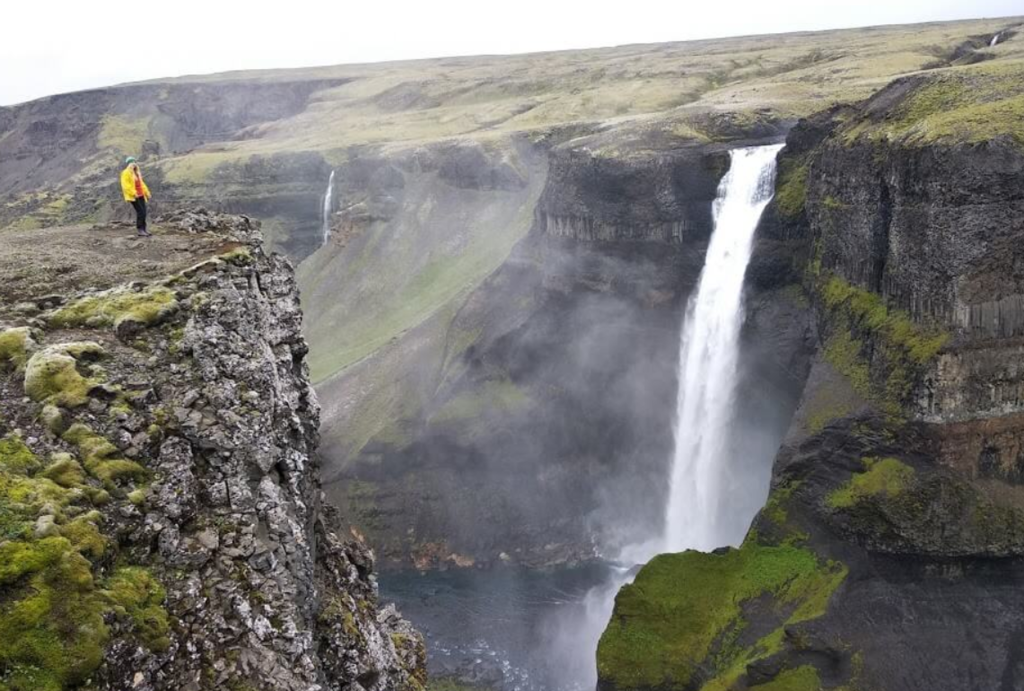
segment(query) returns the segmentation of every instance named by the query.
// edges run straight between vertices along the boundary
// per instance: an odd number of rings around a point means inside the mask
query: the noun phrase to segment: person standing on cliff
[[[120,177],[122,191],[125,201],[132,205],[136,213],[136,225],[139,237],[150,237],[147,227],[147,203],[151,196],[150,192],[144,181],[140,170],[135,158],[129,155],[124,162],[126,166]]]

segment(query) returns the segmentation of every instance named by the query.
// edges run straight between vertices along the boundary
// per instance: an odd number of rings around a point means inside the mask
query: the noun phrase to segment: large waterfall
[[[324,195],[322,207],[322,237],[321,246],[324,246],[328,242],[330,233],[330,218],[333,207],[333,192],[335,172],[336,171],[332,170],[329,177],[327,188]]]
[[[560,688],[593,689],[597,681],[593,655],[613,610],[615,594],[633,578],[632,565],[643,563],[659,552],[693,549],[708,550],[740,541],[752,517],[753,508],[764,501],[768,476],[730,482],[734,465],[729,456],[728,438],[738,432],[733,425],[733,403],[736,393],[740,330],[743,318],[742,289],[756,225],[773,192],[776,156],[782,145],[731,150],[731,167],[719,186],[714,208],[714,228],[697,290],[689,302],[682,324],[674,458],[664,534],[622,550],[617,560],[621,565],[603,584],[592,588],[576,607],[560,610],[547,625],[551,630],[549,650],[571,681]],[[744,495],[762,492],[757,498]]]
[[[731,167],[720,183],[714,207],[714,229],[696,293],[690,300],[682,326],[674,453],[663,549],[669,551],[696,549],[705,551],[740,541],[751,516],[734,517],[729,498],[733,466],[727,452],[730,435],[738,433],[731,425],[736,392],[740,329],[743,321],[742,294],[744,276],[750,257],[754,230],[773,193],[776,156],[782,145],[738,149],[731,151]]]

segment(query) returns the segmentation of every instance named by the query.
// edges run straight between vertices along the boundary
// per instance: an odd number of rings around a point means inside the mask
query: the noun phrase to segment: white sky
[[[6,0],[0,16],[0,104],[11,104],[50,94],[143,79],[238,69],[289,67],[489,53],[510,53],[870,25],[979,17],[1007,16],[1024,13],[1023,0],[698,0],[618,0],[506,0],[498,3],[486,0],[287,0],[283,2],[241,2],[231,0]]]

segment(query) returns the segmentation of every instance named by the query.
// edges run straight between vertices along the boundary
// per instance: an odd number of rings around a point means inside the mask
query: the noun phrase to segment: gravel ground
[[[153,238],[136,237],[134,227],[123,225],[77,225],[0,233],[0,303],[9,305],[55,293],[61,293],[88,288],[104,289],[127,281],[153,279],[183,269],[224,250],[226,243],[224,237],[213,234],[196,235],[158,226],[151,227]]]

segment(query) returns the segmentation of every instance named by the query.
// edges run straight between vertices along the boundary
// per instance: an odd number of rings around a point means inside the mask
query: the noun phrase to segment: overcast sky
[[[978,17],[1007,16],[1024,12],[1021,0],[853,0],[837,3],[818,0],[618,0],[508,0],[498,3],[485,0],[291,0],[263,3],[222,0],[5,0],[0,28],[0,104],[15,103],[50,94],[143,79],[238,69],[288,67],[488,53],[511,53],[778,32]]]

